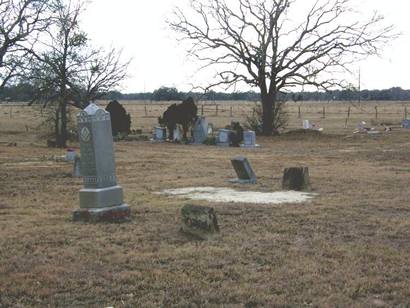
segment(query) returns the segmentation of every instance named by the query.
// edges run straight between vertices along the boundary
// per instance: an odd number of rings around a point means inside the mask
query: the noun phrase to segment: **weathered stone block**
[[[284,190],[304,191],[308,191],[311,189],[310,184],[309,171],[308,167],[293,167],[291,168],[286,168],[284,171],[282,186]]]
[[[219,227],[217,221],[216,215],[213,208],[188,204],[183,207],[181,211],[182,219],[182,226],[181,231],[194,237],[199,239],[206,240],[210,238],[220,232]]]
[[[97,209],[95,208],[86,209],[82,208],[78,209],[73,212],[73,222],[86,222],[97,223],[102,222],[111,223],[128,222],[131,218],[131,212],[129,206],[126,204],[122,204],[122,205]]]

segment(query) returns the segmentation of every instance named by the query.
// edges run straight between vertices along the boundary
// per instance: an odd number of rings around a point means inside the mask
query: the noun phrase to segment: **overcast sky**
[[[94,0],[83,14],[82,18],[82,28],[88,34],[94,45],[108,47],[112,46],[122,49],[124,58],[132,58],[133,60],[129,68],[130,78],[124,82],[121,91],[130,93],[135,92],[152,91],[161,86],[172,86],[184,91],[191,89],[192,78],[199,64],[187,60],[184,48],[177,43],[175,36],[168,27],[165,21],[170,15],[174,6],[182,6],[186,4],[187,0],[153,0],[149,1],[127,0]],[[382,53],[381,58],[373,57],[357,65],[356,71],[361,70],[361,83],[362,89],[377,89],[399,86],[406,89],[410,89],[410,16],[410,0],[353,0],[363,12],[370,12],[376,10],[384,15],[387,23],[394,24],[397,31],[402,33],[401,37],[390,44]],[[357,83],[357,77],[350,76],[350,81]],[[206,84],[206,79],[201,81]]]

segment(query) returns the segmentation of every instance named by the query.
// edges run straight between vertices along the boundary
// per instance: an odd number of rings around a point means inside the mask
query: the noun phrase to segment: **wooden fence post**
[[[325,105],[323,108],[322,114],[322,118],[325,118],[326,114]]]
[[[216,116],[218,116],[218,112],[219,106],[220,105],[216,104]]]
[[[350,105],[348,108],[347,114],[347,118],[350,119],[351,109]]]
[[[407,106],[405,106],[404,113],[404,119],[406,120],[408,115],[407,108]]]
[[[12,112],[12,106],[10,106],[10,119],[12,118],[12,114],[13,110]]]
[[[375,106],[375,111],[376,121],[378,118],[378,108],[379,107]]]
[[[233,115],[233,108],[234,107],[230,106],[230,116],[232,119]]]
[[[205,115],[204,114],[204,104],[202,104],[201,107],[201,116]]]
[[[298,117],[300,120],[301,116],[301,108],[302,107],[298,106]]]
[[[149,115],[147,113],[147,107],[148,106],[144,105],[145,115],[145,116]]]

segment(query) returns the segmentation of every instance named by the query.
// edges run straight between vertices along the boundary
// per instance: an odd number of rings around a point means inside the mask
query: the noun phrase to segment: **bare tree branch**
[[[391,25],[384,25],[383,17],[376,13],[368,19],[359,18],[353,20],[352,0],[315,0],[306,12],[303,20],[293,21],[290,16],[292,11],[303,0],[239,0],[234,4],[228,4],[223,0],[191,0],[192,18],[188,18],[183,9],[176,8],[172,19],[168,22],[171,28],[179,34],[179,38],[190,43],[189,55],[204,63],[202,69],[216,67],[218,71],[216,78],[206,89],[221,85],[228,86],[243,83],[259,88],[264,108],[264,131],[267,135],[272,127],[269,123],[274,117],[272,112],[279,93],[296,86],[314,86],[324,90],[343,85],[343,81],[327,77],[336,71],[347,71],[352,63],[371,55],[377,55],[381,47],[397,36]]]

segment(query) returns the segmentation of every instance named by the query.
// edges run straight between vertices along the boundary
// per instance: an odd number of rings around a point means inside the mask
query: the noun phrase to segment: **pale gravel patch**
[[[213,202],[234,203],[265,204],[274,204],[297,203],[303,203],[308,201],[315,197],[317,194],[303,192],[289,191],[266,193],[268,192],[242,191],[238,191],[228,188],[202,187],[191,187],[187,188],[171,189],[164,190],[158,194],[177,196],[183,198],[188,198],[192,200],[200,200]]]

